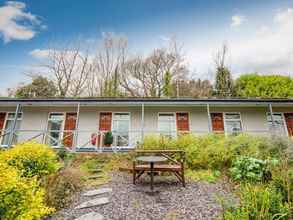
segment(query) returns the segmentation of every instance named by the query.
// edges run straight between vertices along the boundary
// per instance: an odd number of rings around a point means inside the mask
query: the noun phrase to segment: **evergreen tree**
[[[221,50],[218,51],[215,58],[216,69],[215,92],[217,96],[222,97],[231,97],[233,94],[233,81],[230,70],[228,68],[225,63],[228,50],[228,49],[227,45],[224,44]]]
[[[163,91],[163,95],[166,97],[171,97],[172,95],[172,89],[173,91],[172,82],[172,76],[170,72],[168,70],[165,74],[164,79]]]
[[[231,97],[233,94],[233,81],[229,69],[225,67],[217,67],[216,76],[216,80],[215,85],[216,95],[222,97]]]
[[[15,96],[18,98],[46,98],[55,97],[57,93],[57,89],[53,81],[49,80],[45,77],[41,76],[38,76],[34,77],[31,83],[26,85],[21,86],[16,89]]]

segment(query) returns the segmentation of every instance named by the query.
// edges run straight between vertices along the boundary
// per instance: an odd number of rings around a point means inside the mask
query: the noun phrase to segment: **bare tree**
[[[58,96],[62,97],[71,96],[75,97],[79,96],[83,94],[85,90],[87,81],[93,68],[92,65],[92,60],[87,50],[82,51],[79,45],[75,46],[70,46],[62,48],[53,47],[47,50],[46,51],[46,57],[38,64],[39,68],[37,73],[33,72],[28,73],[29,76],[34,77],[36,74],[41,75],[46,75],[53,80],[57,88],[58,92]]]
[[[93,70],[88,82],[87,87],[87,91],[88,95],[93,96],[115,96],[119,95],[120,91],[119,85],[122,67],[127,59],[127,39],[121,36],[117,36],[111,33],[105,33],[102,40],[101,44],[98,48],[93,61]]]
[[[171,74],[171,79],[175,80],[185,76],[187,72],[187,68],[184,64],[184,60],[182,54],[175,41],[172,41],[168,48],[164,48],[156,49],[146,58],[138,57],[132,59],[125,63],[123,67],[123,73],[121,81],[121,86],[132,96],[157,97],[163,96],[164,81],[166,72]]]

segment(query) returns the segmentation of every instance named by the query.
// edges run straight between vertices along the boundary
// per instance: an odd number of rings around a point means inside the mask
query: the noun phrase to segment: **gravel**
[[[155,179],[154,189],[155,193],[150,193],[149,179],[146,175],[140,178],[136,185],[132,185],[132,175],[125,173],[112,173],[112,181],[102,187],[109,187],[114,190],[108,194],[111,203],[101,206],[77,210],[73,208],[84,202],[91,199],[81,194],[76,195],[75,201],[70,208],[61,210],[49,219],[54,220],[60,219],[65,220],[73,219],[85,214],[92,212],[97,212],[103,215],[106,220],[173,220],[177,219],[196,220],[205,220],[214,219],[221,214],[221,207],[217,201],[217,197],[231,198],[228,185],[221,181],[214,184],[203,182],[187,182],[186,188],[182,187],[174,177],[164,176],[156,176]]]

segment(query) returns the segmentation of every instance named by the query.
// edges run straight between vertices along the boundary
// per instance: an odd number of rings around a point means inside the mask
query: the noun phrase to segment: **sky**
[[[116,0],[33,0],[11,1],[0,0],[0,93],[5,93],[7,88],[14,87],[20,82],[25,82],[29,78],[24,74],[38,63],[41,53],[46,51],[51,43],[65,43],[80,39],[84,42],[100,39],[105,32],[110,32],[127,37],[131,51],[140,54],[150,53],[154,48],[164,46],[171,38],[175,38],[182,46],[182,50],[188,66],[192,71],[194,77],[212,79],[214,69],[213,56],[223,43],[228,44],[229,52],[227,64],[231,70],[234,78],[244,73],[258,72],[262,74],[281,74],[293,76],[293,0],[221,0]]]

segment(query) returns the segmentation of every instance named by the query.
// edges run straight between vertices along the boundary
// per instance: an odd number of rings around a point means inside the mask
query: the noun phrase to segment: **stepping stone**
[[[90,213],[83,215],[73,220],[103,220],[104,218],[105,217],[100,214],[96,212],[90,212]]]
[[[91,173],[99,173],[104,171],[101,169],[92,169],[88,171]]]
[[[109,203],[109,199],[106,197],[101,197],[103,198],[99,198],[88,201],[83,203],[76,207],[74,208],[77,209],[90,208],[90,207],[102,205]]]
[[[94,179],[103,178],[103,175],[92,175],[94,176],[89,176],[88,179]]]
[[[85,192],[83,195],[84,196],[94,196],[106,193],[108,193],[112,192],[112,188],[99,188],[101,189],[97,189]]]

